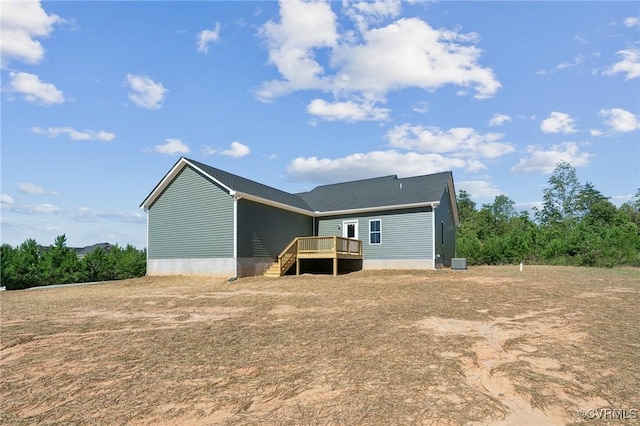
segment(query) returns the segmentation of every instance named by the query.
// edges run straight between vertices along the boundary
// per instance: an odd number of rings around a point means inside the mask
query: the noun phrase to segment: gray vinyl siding
[[[429,207],[424,209],[414,209],[389,211],[359,215],[346,215],[318,218],[318,236],[324,236],[337,235],[342,237],[342,221],[358,220],[358,239],[363,242],[363,254],[365,259],[373,260],[384,259],[433,259],[432,217],[433,213]],[[381,219],[381,244],[370,244],[369,237],[369,220]]]
[[[148,255],[150,259],[224,258],[233,257],[234,217],[234,199],[223,189],[189,167],[185,167],[151,206],[148,213]]]
[[[238,257],[271,257],[275,259],[282,250],[297,236],[311,236],[313,222],[311,217],[283,210],[273,207],[241,199],[238,203]]]

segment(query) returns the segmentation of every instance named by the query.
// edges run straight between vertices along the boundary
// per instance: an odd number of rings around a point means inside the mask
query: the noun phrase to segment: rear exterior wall
[[[247,276],[262,275],[277,258],[278,254],[297,236],[312,236],[313,219],[311,217],[246,200],[240,199],[237,206],[238,248],[238,276]]]
[[[185,167],[150,207],[148,213],[148,260],[147,271],[149,275],[170,274],[210,274],[235,275],[234,242],[234,199],[229,193],[190,167]]]
[[[451,267],[451,259],[455,257],[456,253],[456,226],[452,210],[451,199],[449,193],[449,187],[443,194],[439,205],[435,210],[436,242],[435,240],[436,258],[436,263],[446,267]]]
[[[343,235],[344,222],[358,221],[358,239],[362,241],[363,251],[363,269],[434,269],[433,224],[433,209],[429,207],[424,208],[395,210],[376,212],[354,215],[343,215],[318,218],[318,236]],[[371,234],[371,222],[380,220],[380,243],[376,243]]]

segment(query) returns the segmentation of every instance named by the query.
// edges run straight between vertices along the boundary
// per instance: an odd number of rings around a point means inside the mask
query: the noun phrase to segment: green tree
[[[117,245],[113,245],[108,256],[112,258],[113,266],[116,272],[116,279],[125,279],[143,276],[146,272],[146,250],[138,250],[131,245],[127,245],[125,249],[123,249]]]
[[[465,225],[468,221],[472,221],[476,213],[476,203],[472,201],[469,193],[465,190],[461,190],[458,194],[457,200],[457,204],[460,223]]]
[[[632,222],[639,226],[640,226],[640,188],[639,188],[633,198],[629,201],[625,203],[619,208],[618,212],[624,215]]]
[[[98,246],[94,251],[86,255],[82,260],[82,269],[84,276],[84,280],[93,282],[94,281],[100,281],[113,280],[117,278],[117,273],[114,267],[114,259],[105,250]]]
[[[16,269],[15,268],[16,279],[12,289],[19,289],[42,285],[44,283],[42,271],[43,269],[41,252],[37,243],[34,239],[28,239],[20,245],[15,261]]]
[[[16,274],[18,259],[18,249],[8,244],[3,244],[0,248],[0,263],[1,267],[0,272],[0,285],[6,287],[7,289],[11,289],[15,288],[17,279],[17,272]]]
[[[537,250],[538,230],[537,226],[530,217],[528,212],[525,211],[518,215],[510,218],[507,230],[503,237],[503,256],[506,262],[511,264],[525,261],[529,262],[538,260]]]
[[[577,176],[575,168],[566,162],[559,162],[548,181],[548,187],[543,190],[543,208],[539,213],[538,218],[542,224],[548,225],[566,220],[570,220],[574,218],[578,210],[578,202],[577,197],[581,188]]]
[[[43,255],[43,270],[47,284],[55,284],[72,283],[81,280],[80,267],[80,263],[77,257],[75,250],[67,247],[66,235],[62,234],[57,237],[53,245]]]

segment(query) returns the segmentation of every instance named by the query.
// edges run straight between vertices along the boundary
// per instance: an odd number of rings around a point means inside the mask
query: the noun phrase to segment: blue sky
[[[525,210],[539,203],[550,174],[560,160],[573,164],[582,183],[588,181],[618,205],[630,199],[640,185],[640,10],[637,2],[305,2],[293,0],[250,2],[2,2],[1,199],[1,242],[17,245],[29,237],[50,245],[58,234],[66,234],[70,247],[106,242],[146,246],[146,213],[137,207],[157,183],[182,155],[289,192],[300,192],[321,184],[393,174],[403,177],[452,170],[457,190],[467,190],[479,206],[504,193]]]

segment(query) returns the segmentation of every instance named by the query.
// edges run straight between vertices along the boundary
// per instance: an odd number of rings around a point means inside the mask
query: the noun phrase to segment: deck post
[[[334,236],[333,241],[333,276],[337,276],[338,268],[338,236]]]
[[[296,258],[296,274],[297,276],[300,275],[300,259],[298,258]]]

